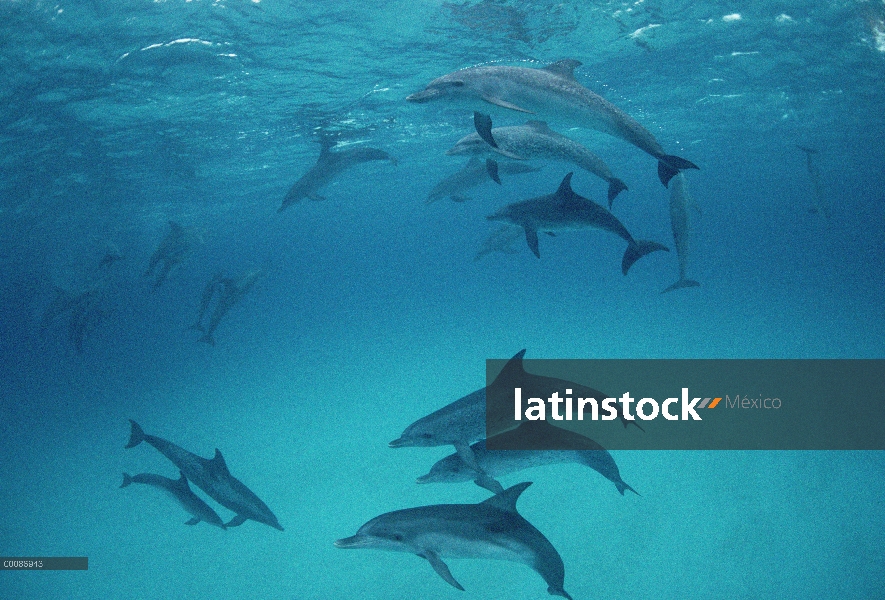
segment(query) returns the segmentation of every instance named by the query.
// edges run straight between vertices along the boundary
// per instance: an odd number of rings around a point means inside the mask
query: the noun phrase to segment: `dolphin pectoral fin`
[[[465,591],[463,587],[454,579],[448,567],[436,553],[430,550],[425,550],[417,556],[419,556],[426,559],[437,573],[448,583],[452,586],[461,591]]]
[[[676,282],[661,292],[662,294],[679,289],[693,287],[699,287],[700,283],[696,281],[687,279],[681,279]]]
[[[666,188],[671,178],[681,171],[687,169],[699,169],[699,167],[690,161],[674,155],[665,155],[659,158],[658,167],[658,171],[659,179]]]
[[[622,272],[625,276],[630,268],[637,260],[650,253],[657,251],[665,251],[669,252],[669,248],[656,242],[644,240],[639,240],[629,244],[623,256],[622,263]]]
[[[473,117],[474,121],[474,126],[477,133],[487,144],[493,148],[498,148],[498,145],[495,141],[492,135],[492,121],[490,115],[474,111]]]
[[[495,494],[501,494],[504,490],[503,486],[495,479],[484,473],[480,473],[474,481],[477,485],[486,489]]]
[[[620,192],[628,189],[625,183],[621,180],[617,178],[613,178],[609,181],[608,196],[608,204],[610,210],[612,206],[615,198]]]
[[[193,518],[189,520],[184,524],[191,526],[195,525],[200,522],[201,519],[198,517],[193,517]]]
[[[531,114],[535,114],[533,111],[525,109],[516,105],[496,97],[484,96],[481,98],[485,101],[497,106],[508,109]]]
[[[477,462],[476,457],[471,447],[467,443],[460,441],[453,443],[458,455],[464,463],[467,466],[477,472],[484,474],[484,472]]]
[[[243,524],[248,518],[242,515],[236,515],[232,520],[225,524],[225,528],[235,527]]]
[[[499,167],[498,162],[490,158],[486,160],[486,169],[488,174],[493,181],[500,185],[502,184],[499,174]]]
[[[525,231],[526,239],[528,245],[537,258],[540,258],[539,247],[538,233],[536,229],[525,227]]]

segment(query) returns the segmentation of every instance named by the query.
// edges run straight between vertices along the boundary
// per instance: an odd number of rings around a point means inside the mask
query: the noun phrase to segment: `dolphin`
[[[385,513],[365,523],[354,536],[337,540],[334,546],[344,549],[366,548],[411,553],[426,559],[437,573],[449,584],[460,590],[465,590],[452,575],[443,558],[473,558],[503,560],[525,564],[540,574],[548,586],[548,593],[571,600],[571,596],[564,590],[564,566],[560,555],[545,536],[517,512],[516,502],[520,495],[532,483],[524,481],[478,504],[450,504],[425,506]]]
[[[556,427],[545,421],[528,421],[521,424],[513,433],[521,433],[530,428],[541,429],[541,435],[555,435],[558,447],[572,446],[577,449],[563,450],[546,450],[530,449],[530,445],[521,439],[519,447],[524,449],[486,450],[486,439],[470,445],[477,462],[487,476],[496,478],[529,468],[551,464],[572,462],[582,464],[591,468],[613,483],[622,496],[626,489],[638,494],[634,489],[622,480],[618,467],[608,451],[591,439],[576,433]],[[455,483],[476,480],[477,472],[466,465],[457,454],[452,454],[436,462],[428,473],[418,478],[416,483]],[[478,486],[483,484],[477,480]],[[550,430],[555,433],[547,434]]]
[[[477,157],[472,157],[461,169],[446,177],[436,184],[429,194],[426,203],[431,203],[448,196],[455,202],[463,202],[470,199],[464,195],[465,191],[481,184],[491,178],[495,180],[495,176],[489,166],[483,163]],[[509,163],[501,166],[499,170],[506,174],[519,174],[537,171],[541,168],[518,163]],[[499,179],[495,181],[500,183]]]
[[[226,526],[215,511],[192,491],[184,474],[177,480],[154,474],[145,473],[132,476],[123,472],[123,482],[120,487],[123,488],[135,483],[150,485],[166,492],[179,502],[184,509],[194,517],[186,522],[187,525],[194,525],[202,521],[226,530]]]
[[[208,460],[194,454],[162,438],[145,434],[141,427],[131,419],[131,436],[126,448],[132,448],[144,441],[153,446],[165,456],[193,483],[218,503],[236,513],[236,517],[226,524],[227,528],[237,526],[249,519],[262,523],[283,531],[282,527],[273,513],[253,492],[231,474],[219,450],[215,450],[214,459]]]
[[[363,147],[351,148],[334,152],[329,151],[337,143],[333,140],[324,137],[321,141],[321,148],[320,155],[315,165],[308,170],[299,180],[294,183],[284,198],[278,212],[282,212],[290,205],[297,202],[306,197],[312,200],[325,200],[317,192],[328,184],[340,173],[351,167],[361,163],[378,160],[388,160],[396,165],[396,160],[384,151],[378,149]]]
[[[686,274],[689,251],[690,223],[688,207],[692,201],[687,192],[684,174],[679,173],[672,180],[673,184],[670,189],[670,198],[669,205],[671,224],[679,266],[679,280],[661,292],[664,293],[677,289],[700,286],[699,282],[686,278]]]
[[[101,296],[98,294],[87,296],[86,300],[75,306],[71,313],[68,325],[68,337],[78,353],[83,353],[83,344],[86,338],[93,333],[103,319],[112,312],[108,309],[100,306]]]
[[[592,201],[577,194],[572,190],[570,183],[573,173],[569,173],[565,176],[556,192],[554,193],[507,205],[487,218],[520,226],[524,229],[528,246],[536,256],[540,259],[538,231],[551,232],[574,229],[596,228],[616,234],[629,243],[622,260],[622,273],[626,275],[631,266],[642,257],[657,250],[670,251],[664,246],[654,241],[635,240],[620,221],[608,210]]]
[[[406,97],[409,102],[423,103],[443,99],[466,102],[475,110],[479,110],[480,101],[524,113],[537,114],[539,118],[560,121],[569,125],[597,130],[629,142],[658,160],[658,175],[665,188],[673,176],[682,169],[699,168],[693,163],[680,157],[667,154],[653,135],[633,118],[600,96],[579,84],[574,77],[573,70],[582,64],[578,60],[564,59],[541,68],[502,66],[485,66],[465,68],[445,75],[430,82],[425,89]]]
[[[217,290],[222,284],[224,278],[221,273],[216,273],[206,285],[201,296],[198,317],[195,323],[189,328],[203,332],[206,330],[202,325],[202,321]]]
[[[185,229],[175,222],[169,221],[170,230],[161,242],[151,257],[146,271],[143,276],[151,276],[162,262],[153,286],[154,289],[160,287],[173,267],[183,261],[191,251],[191,243]]]
[[[253,286],[263,274],[263,270],[259,269],[249,272],[237,279],[227,278],[220,278],[216,287],[219,291],[219,297],[204,334],[199,340],[214,346],[215,342],[213,335],[221,320],[234,305],[238,303]],[[204,289],[203,300],[206,295],[206,289]]]
[[[514,254],[519,252],[513,246],[523,234],[519,228],[504,224],[496,230],[491,233],[475,256],[473,261],[478,261],[483,257],[493,252],[499,252],[507,254]]]
[[[813,155],[818,154],[817,150],[803,146],[797,144],[797,148],[806,154],[806,159],[807,169],[813,186],[814,196],[814,201],[807,211],[813,214],[819,214],[826,219],[829,219],[830,209],[829,203],[823,191],[820,181],[820,172],[818,167],[812,159]]]
[[[451,148],[447,151],[447,155],[484,155],[495,153],[518,160],[527,159],[551,159],[573,163],[609,183],[608,193],[609,209],[614,199],[621,191],[628,189],[625,183],[614,175],[604,161],[581,144],[552,130],[544,121],[530,120],[525,125],[493,128],[489,127],[488,133],[497,145],[492,147],[477,131],[462,138]]]

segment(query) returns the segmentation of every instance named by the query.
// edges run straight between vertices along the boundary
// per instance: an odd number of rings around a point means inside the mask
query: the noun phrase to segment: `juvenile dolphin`
[[[192,482],[209,496],[223,506],[236,513],[236,517],[226,524],[227,528],[240,525],[248,518],[283,531],[282,527],[273,513],[253,492],[231,474],[219,450],[216,449],[214,459],[208,460],[194,454],[162,438],[145,434],[140,426],[131,419],[131,436],[126,448],[132,448],[144,441],[153,446],[165,456]]]
[[[499,450],[487,450],[485,440],[472,444],[471,448],[478,464],[487,476],[496,478],[530,468],[552,464],[574,462],[587,466],[599,473],[614,484],[622,496],[626,489],[638,494],[634,489],[622,480],[618,467],[608,451],[591,439],[576,433],[554,427],[545,421],[535,421],[522,423],[516,431],[524,430],[528,427],[537,427],[545,431],[558,430],[555,434],[559,447],[571,445],[576,448],[568,450],[544,450],[532,449],[522,441],[518,447],[527,449]],[[480,481],[476,481],[476,471],[465,464],[457,454],[452,454],[440,460],[432,466],[430,472],[416,479],[418,483],[453,483],[473,481],[485,488]],[[563,444],[564,439],[573,439],[573,443]]]
[[[308,170],[299,180],[294,183],[284,198],[278,212],[282,212],[289,206],[305,197],[315,201],[326,199],[317,192],[327,185],[339,174],[349,168],[361,163],[378,160],[388,160],[396,165],[396,160],[382,150],[364,147],[356,147],[334,152],[329,151],[337,142],[324,137],[321,141],[321,148],[320,155],[315,165]]]
[[[550,129],[545,122],[533,120],[523,125],[505,127],[489,128],[489,134],[497,146],[491,146],[477,131],[462,138],[446,153],[450,155],[484,155],[495,153],[518,160],[527,159],[549,159],[570,162],[593,174],[609,183],[608,198],[610,209],[615,197],[622,191],[628,189],[625,183],[614,175],[604,161],[581,144]]]
[[[169,221],[170,230],[161,242],[151,257],[146,271],[143,276],[151,276],[157,268],[162,263],[154,283],[154,289],[160,287],[172,268],[184,260],[191,250],[191,243],[185,229],[173,221]]]
[[[123,472],[123,482],[120,487],[123,488],[135,483],[150,485],[168,493],[189,513],[194,517],[185,523],[188,525],[194,525],[202,521],[226,530],[226,526],[217,513],[191,490],[184,474],[177,480],[154,474],[145,473],[132,476]]]
[[[215,342],[213,335],[221,320],[233,306],[239,302],[242,298],[253,286],[263,274],[263,270],[259,269],[249,272],[237,279],[227,278],[221,278],[216,286],[220,294],[204,334],[199,340],[214,346]],[[203,300],[207,291],[204,289]]]
[[[556,192],[554,193],[507,205],[494,214],[486,217],[490,220],[501,221],[522,227],[525,232],[527,244],[535,255],[540,259],[538,231],[550,233],[565,230],[591,228],[596,228],[616,234],[627,242],[628,246],[622,258],[622,273],[626,275],[631,266],[642,257],[657,250],[670,251],[666,247],[656,242],[634,239],[621,222],[608,210],[592,201],[577,194],[572,190],[570,183],[573,172],[565,176]]]
[[[677,289],[691,287],[696,287],[700,285],[697,281],[686,278],[686,273],[689,253],[690,239],[690,229],[689,204],[692,202],[687,192],[684,174],[679,173],[672,180],[673,184],[670,190],[670,198],[669,205],[671,224],[679,266],[679,280],[661,292],[665,293]]]
[[[463,202],[470,199],[464,194],[467,190],[479,185],[493,177],[487,165],[473,156],[461,169],[446,177],[436,184],[429,194],[426,203],[431,203],[448,196],[455,202]],[[518,163],[508,163],[500,167],[498,171],[507,174],[518,174],[538,171],[540,168]]]
[[[513,246],[523,234],[519,228],[505,224],[491,233],[475,256],[473,261],[478,261],[483,257],[493,252],[499,252],[507,254],[514,254],[519,252]]]
[[[546,537],[517,512],[516,503],[519,496],[532,483],[526,482],[516,485],[478,504],[452,504],[424,506],[382,514],[363,525],[354,536],[337,540],[334,546],[344,549],[366,548],[411,553],[426,559],[437,573],[449,584],[460,590],[465,590],[452,575],[443,558],[473,558],[503,560],[525,564],[540,574],[548,586],[548,593],[571,600],[571,596],[564,590],[564,566],[560,555]]]
[[[573,76],[574,69],[582,64],[578,60],[564,59],[539,69],[507,66],[486,66],[465,68],[432,80],[424,90],[408,96],[405,100],[422,103],[443,99],[467,102],[475,110],[480,110],[480,101],[517,111],[535,114],[540,118],[560,121],[570,125],[598,130],[631,143],[658,160],[658,175],[664,186],[680,170],[699,167],[689,161],[666,153],[652,134],[634,119],[611,103],[579,84]]]

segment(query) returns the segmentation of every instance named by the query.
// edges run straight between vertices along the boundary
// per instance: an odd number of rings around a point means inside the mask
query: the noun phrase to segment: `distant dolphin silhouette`
[[[472,158],[459,170],[446,177],[436,184],[429,194],[426,203],[431,203],[448,196],[455,202],[464,202],[470,199],[464,193],[464,192],[489,180],[491,178],[500,184],[500,179],[491,173],[488,166],[475,157]],[[538,171],[541,168],[519,163],[508,163],[500,167],[498,171],[507,174],[518,174]]]
[[[496,144],[493,148],[479,131],[463,137],[446,153],[450,155],[483,155],[494,153],[518,160],[531,159],[549,159],[570,162],[593,174],[609,183],[608,193],[609,209],[614,199],[621,191],[628,189],[625,183],[614,175],[604,161],[581,144],[550,129],[544,121],[528,121],[525,125],[491,128],[491,118],[487,122],[482,119],[483,127],[489,127],[486,136],[491,138]]]
[[[318,191],[327,185],[340,173],[353,166],[361,163],[378,160],[389,160],[396,165],[396,160],[382,150],[364,147],[349,148],[335,152],[329,150],[337,144],[334,140],[323,138],[321,142],[321,152],[316,164],[307,171],[299,180],[294,183],[284,198],[278,212],[282,212],[290,205],[299,201],[303,198],[308,198],[312,200],[324,200],[323,196],[318,195]]]
[[[520,495],[532,483],[526,482],[516,485],[478,504],[449,504],[425,506],[385,513],[365,523],[354,536],[337,540],[334,546],[344,549],[366,548],[411,553],[426,559],[437,573],[450,585],[460,590],[465,590],[452,575],[442,557],[504,560],[525,564],[540,574],[548,586],[548,593],[572,600],[570,595],[563,589],[565,572],[563,562],[559,554],[547,538],[517,512],[516,502]]]
[[[485,256],[493,252],[499,252],[507,254],[515,254],[520,251],[512,246],[524,235],[520,228],[504,224],[490,234],[474,257],[474,261],[478,261]]]
[[[158,247],[150,258],[149,265],[143,276],[150,276],[160,266],[154,285],[154,289],[160,287],[173,267],[183,261],[191,251],[191,241],[184,228],[174,221],[169,221],[170,230],[160,243]]]
[[[633,118],[606,100],[581,85],[575,80],[573,70],[583,63],[572,59],[563,59],[539,69],[534,68],[503,66],[484,66],[461,69],[431,81],[424,90],[408,96],[405,100],[421,103],[443,99],[467,101],[473,109],[482,112],[482,102],[525,113],[537,114],[539,118],[556,119],[568,124],[597,130],[629,142],[658,160],[658,176],[666,187],[670,179],[681,170],[699,168],[693,163],[677,156],[667,154],[653,135]]]
[[[253,492],[231,474],[219,450],[216,449],[214,459],[208,460],[194,454],[162,438],[145,434],[141,427],[131,419],[131,433],[126,448],[132,448],[144,441],[153,446],[165,456],[192,482],[218,503],[236,513],[235,517],[225,525],[228,527],[238,526],[248,519],[254,520],[283,531],[282,527],[273,513]]]
[[[212,291],[218,291],[218,299],[204,334],[199,340],[214,346],[215,342],[213,335],[221,320],[234,305],[238,303],[260,278],[264,274],[263,270],[259,269],[249,272],[236,279],[222,277],[215,284]],[[203,303],[208,289],[208,285],[201,300],[201,319],[204,312]]]
[[[625,227],[613,214],[603,207],[575,193],[570,184],[573,173],[569,173],[565,176],[556,192],[519,202],[509,204],[486,218],[490,220],[501,221],[522,227],[525,232],[527,244],[536,257],[540,258],[538,232],[553,232],[573,229],[596,228],[613,233],[629,243],[622,260],[622,272],[625,276],[632,265],[640,258],[654,251],[670,251],[666,247],[656,242],[641,240],[635,240]]]
[[[132,476],[123,472],[123,482],[120,487],[127,487],[133,483],[146,484],[162,490],[171,495],[193,518],[186,522],[187,525],[194,525],[202,521],[226,530],[225,525],[217,513],[191,490],[185,476],[182,472],[180,479],[176,480],[158,475],[145,473]]]
[[[830,214],[830,207],[826,196],[823,191],[820,180],[820,170],[813,160],[811,156],[818,154],[817,150],[803,146],[797,144],[797,148],[806,153],[806,161],[808,173],[812,183],[814,195],[814,200],[811,207],[807,211],[814,214],[819,214],[828,220]]]

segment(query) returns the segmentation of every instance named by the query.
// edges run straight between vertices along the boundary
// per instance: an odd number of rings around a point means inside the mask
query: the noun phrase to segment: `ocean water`
[[[548,596],[538,573],[511,562],[451,559],[448,565],[467,592],[452,589],[415,555],[335,549],[333,543],[380,513],[427,504],[481,502],[489,493],[473,484],[414,484],[451,447],[388,449],[407,424],[484,385],[486,358],[507,358],[526,347],[528,358],[884,358],[885,354],[885,5],[881,0],[542,2],[492,0],[360,2],[0,0],[0,554],[7,556],[89,556],[88,572],[0,572],[0,597],[12,599],[177,598],[453,598],[524,599]],[[608,481],[579,465],[556,465],[506,476],[504,485],[533,480],[518,510],[551,540],[566,564],[565,589],[575,598],[880,598],[885,577],[885,457],[882,452],[717,452],[612,452],[624,479],[643,495],[619,496]],[[404,100],[434,78],[467,66],[496,64],[539,68],[564,57],[582,61],[574,77],[643,123],[669,151],[701,166],[685,174],[694,201],[689,275],[702,285],[661,295],[679,276],[675,252],[650,254],[621,275],[622,240],[597,230],[542,236],[540,261],[517,239],[515,253],[473,257],[496,224],[484,219],[503,204],[553,192],[571,166],[547,161],[539,172],[480,184],[465,202],[424,202],[432,186],[467,162],[444,152],[473,127],[470,111],[446,103],[412,104]],[[188,514],[166,496],[140,485],[119,490],[123,472],[178,476],[174,466],[147,444],[126,450],[130,420],[202,457],[221,449],[231,470],[274,511],[285,532],[251,521],[225,532],[202,523],[187,528]],[[587,129],[559,128],[600,155],[629,186],[612,209],[635,236],[673,245],[667,200],[651,157],[621,140]],[[323,201],[305,200],[276,212],[289,187],[317,161],[322,135],[337,140],[338,150],[372,146],[398,159],[356,165],[322,188]],[[264,274],[220,322],[211,347],[192,330],[205,284],[218,272],[234,278],[255,268]],[[172,220],[187,229],[191,250],[158,289],[143,275]],[[44,320],[60,288],[70,294],[97,291],[87,312]],[[606,184],[578,169],[575,191],[603,203]],[[495,125],[521,125],[527,115],[498,110]],[[808,211],[823,199],[830,216]],[[815,149],[810,166],[798,145]],[[210,501],[226,522],[234,514]]]

